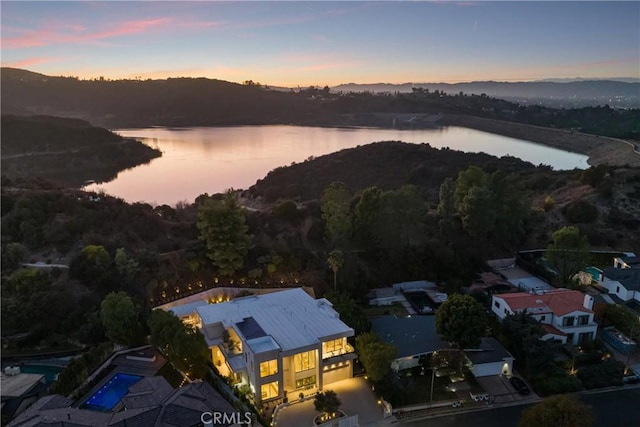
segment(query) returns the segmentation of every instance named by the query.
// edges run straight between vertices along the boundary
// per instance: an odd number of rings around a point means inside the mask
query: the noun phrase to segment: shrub
[[[599,213],[597,207],[587,201],[582,200],[578,200],[568,204],[562,211],[564,215],[569,222],[574,224],[579,223],[590,223],[596,221],[598,218]]]
[[[280,220],[287,221],[292,223],[296,223],[300,218],[301,214],[298,210],[297,205],[292,200],[286,200],[281,202],[275,207],[274,212],[275,216]]]
[[[611,386],[618,386],[623,384],[622,379],[624,371],[624,363],[613,359],[610,359],[600,364],[585,366],[578,370],[577,376],[582,382],[585,388],[589,389],[606,387]]]
[[[547,212],[554,208],[555,203],[552,197],[550,196],[546,196],[543,206],[544,211]]]

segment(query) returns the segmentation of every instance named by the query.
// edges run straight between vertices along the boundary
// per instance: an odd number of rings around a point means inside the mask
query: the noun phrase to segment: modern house
[[[543,340],[554,339],[564,343],[578,345],[586,341],[596,339],[597,325],[594,320],[593,303],[593,297],[576,290],[561,288],[537,293],[523,293],[497,294],[492,297],[492,311],[501,321],[508,315],[525,311],[541,323],[546,333],[542,338]]]
[[[383,316],[371,320],[372,329],[382,341],[391,344],[396,348],[397,356],[391,363],[391,368],[395,371],[399,371],[419,366],[421,357],[437,351],[454,348],[453,346],[441,338],[435,327],[435,316],[411,316],[407,317]],[[478,348],[463,350],[468,361],[467,365],[476,377],[505,374],[511,375],[514,357],[494,338],[482,338]]]
[[[212,361],[222,375],[230,377],[239,384],[249,384],[256,403],[282,400],[287,396],[321,389],[334,382],[353,377],[352,361],[356,357],[353,347],[347,343],[347,338],[354,335],[354,330],[342,322],[330,302],[324,298],[316,300],[300,288],[278,292],[239,298],[216,304],[196,304],[185,311],[178,306],[169,309],[180,317],[195,324],[202,332],[211,351]]]

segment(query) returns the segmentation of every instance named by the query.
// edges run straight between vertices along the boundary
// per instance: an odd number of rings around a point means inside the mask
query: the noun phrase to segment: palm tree
[[[327,261],[334,275],[334,294],[337,289],[337,272],[342,266],[344,262],[344,258],[342,250],[335,249],[330,252],[328,256]]]

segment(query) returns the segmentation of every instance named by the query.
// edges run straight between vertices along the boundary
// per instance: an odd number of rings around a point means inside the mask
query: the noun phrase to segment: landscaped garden
[[[470,372],[465,373],[462,381],[452,382],[452,379],[457,380],[462,379],[457,374],[438,376],[428,369],[419,366],[414,368],[390,374],[380,386],[384,396],[395,407],[406,406],[452,400],[469,396],[469,393],[483,393],[484,391]]]

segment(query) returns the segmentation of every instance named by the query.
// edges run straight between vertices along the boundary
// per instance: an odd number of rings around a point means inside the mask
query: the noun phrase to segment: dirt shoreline
[[[460,126],[525,140],[564,150],[587,155],[589,165],[595,165],[604,164],[614,166],[621,166],[640,167],[640,147],[638,143],[612,138],[565,130],[541,127],[537,126],[462,115],[445,115],[437,122],[443,125]]]

